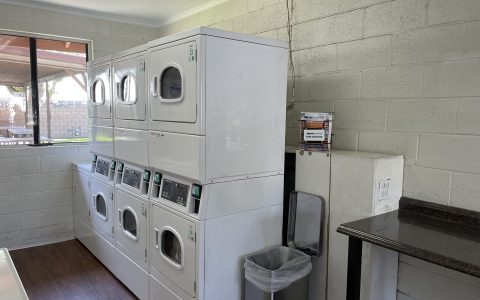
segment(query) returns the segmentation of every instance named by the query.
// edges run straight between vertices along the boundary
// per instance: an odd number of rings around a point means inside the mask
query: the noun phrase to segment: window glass
[[[88,141],[88,121],[86,63],[86,54],[87,48],[87,44],[43,39],[37,39],[37,54],[38,74],[40,121],[40,141],[52,143],[67,142],[84,142]],[[99,86],[99,91],[94,91],[101,94],[101,86]]]
[[[106,218],[107,216],[107,209],[105,200],[102,195],[97,195],[95,198],[95,205],[97,213],[101,215],[102,217]]]
[[[0,35],[0,145],[29,144],[33,142],[33,134],[31,118],[31,96],[27,92],[31,81],[30,70],[30,61],[29,38],[6,35]]]
[[[98,79],[93,83],[92,92],[92,100],[93,102],[101,104],[104,103],[105,99],[105,86],[102,80]]]
[[[169,258],[174,262],[180,265],[182,264],[181,250],[181,244],[179,240],[176,235],[172,232],[167,230],[162,233],[162,252],[165,256]]]
[[[121,99],[122,101],[131,102],[135,102],[136,100],[136,84],[135,79],[132,75],[127,75],[122,78],[121,83]]]
[[[163,73],[161,79],[161,97],[165,99],[177,99],[181,97],[182,91],[182,80],[180,72],[177,68],[173,67],[168,67]]]
[[[123,229],[134,237],[138,236],[137,235],[137,224],[135,216],[130,210],[127,209],[123,211]]]

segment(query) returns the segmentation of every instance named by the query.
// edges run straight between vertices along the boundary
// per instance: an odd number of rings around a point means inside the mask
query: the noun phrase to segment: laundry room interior
[[[480,300],[480,0],[142,0],[138,1],[0,0],[0,299],[274,300]]]

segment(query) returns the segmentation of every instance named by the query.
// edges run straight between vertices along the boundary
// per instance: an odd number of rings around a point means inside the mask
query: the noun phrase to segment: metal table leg
[[[361,275],[362,253],[362,240],[353,237],[349,237],[348,265],[347,278],[347,283],[346,300],[360,300]]]

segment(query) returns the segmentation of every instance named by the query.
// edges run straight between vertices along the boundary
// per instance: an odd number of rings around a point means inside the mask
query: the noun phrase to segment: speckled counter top
[[[403,197],[400,201],[400,208],[396,211],[344,224],[339,227],[337,231],[346,235],[399,252],[442,266],[475,276],[480,278],[480,213],[436,204]]]

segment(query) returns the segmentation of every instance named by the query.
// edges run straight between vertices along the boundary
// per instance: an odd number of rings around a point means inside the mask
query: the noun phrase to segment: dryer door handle
[[[122,226],[122,210],[120,209],[118,209],[118,222],[119,226]]]
[[[121,97],[122,92],[121,89],[121,82],[116,82],[116,95],[118,100],[122,101],[123,99]]]
[[[93,200],[92,198],[93,202],[93,207],[96,208],[96,196],[98,195],[94,195],[92,196]]]
[[[154,97],[158,97],[159,93],[159,77],[158,75],[154,75],[152,79],[152,96]]]
[[[155,228],[154,227],[155,235],[155,246],[154,244],[155,249],[157,249],[158,251],[159,247],[159,229]]]

